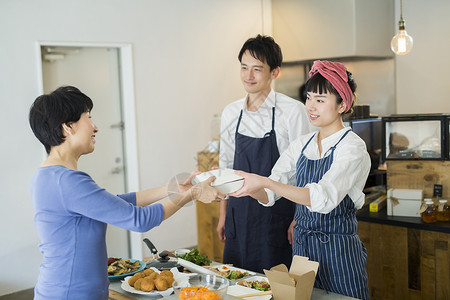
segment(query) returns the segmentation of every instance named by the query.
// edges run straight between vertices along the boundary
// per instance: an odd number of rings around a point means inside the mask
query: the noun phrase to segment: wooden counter
[[[367,269],[369,280],[370,300],[387,299],[450,299],[450,222],[441,222],[430,224],[423,223],[420,218],[387,216],[385,209],[378,213],[370,213],[367,206],[357,213],[358,223],[358,233],[368,252]],[[450,161],[388,161],[387,166],[387,188],[423,189],[425,197],[432,197],[433,184],[442,184],[444,198],[449,195],[450,177]]]
[[[368,216],[368,209],[366,206],[358,215],[358,233],[368,252],[367,269],[369,280],[370,300],[385,299],[450,299],[450,224],[435,224],[431,226],[425,226],[431,224],[420,224],[416,222],[405,222],[405,220],[395,220],[395,217],[387,217],[385,223],[382,216]]]
[[[358,233],[368,252],[367,268],[369,279],[370,300],[385,299],[450,299],[450,223],[423,224],[419,218],[386,216],[386,210],[376,214],[370,214],[367,207],[358,212],[357,217],[359,222]],[[433,184],[442,184],[444,196],[449,195],[450,177],[450,161],[388,161],[387,178],[388,188],[399,188],[424,189],[424,197],[432,197]],[[216,231],[219,209],[218,203],[212,204],[197,203],[198,239],[198,245],[201,253],[205,254],[217,261],[222,261],[223,244],[218,240]],[[199,152],[199,170],[204,171],[208,170],[217,163],[218,155],[203,152]]]

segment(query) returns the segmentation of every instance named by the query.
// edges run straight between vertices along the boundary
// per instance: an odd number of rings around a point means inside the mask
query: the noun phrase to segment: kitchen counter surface
[[[132,299],[158,299],[177,300],[177,297],[173,294],[167,297],[149,296],[142,295],[130,293],[125,291],[121,288],[121,280],[115,280],[114,281],[110,281],[110,285],[109,289]],[[326,291],[314,288],[312,293],[311,300],[355,300],[355,298],[345,296],[333,293],[327,293]],[[222,300],[234,300],[238,298],[227,295]],[[118,300],[125,299],[129,298],[111,297],[110,299]]]
[[[375,213],[369,211],[369,204],[361,209],[357,213],[357,220],[360,221],[375,223],[386,225],[390,225],[404,227],[413,228],[423,230],[433,231],[446,233],[450,233],[450,222],[438,222],[429,224],[422,222],[421,217],[410,217],[388,216],[386,207],[380,211]]]

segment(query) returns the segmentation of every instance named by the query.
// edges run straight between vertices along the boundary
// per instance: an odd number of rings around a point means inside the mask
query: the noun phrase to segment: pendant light
[[[400,0],[400,11],[399,30],[397,34],[392,38],[391,43],[391,48],[394,53],[398,55],[403,55],[408,54],[411,50],[413,46],[413,38],[409,35],[407,33],[405,29],[405,22],[402,16],[402,0]]]

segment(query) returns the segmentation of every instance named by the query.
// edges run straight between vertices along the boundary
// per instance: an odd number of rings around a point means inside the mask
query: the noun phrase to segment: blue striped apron
[[[369,299],[368,290],[368,282],[366,270],[367,252],[357,234],[356,208],[351,198],[347,194],[337,207],[327,214],[310,212],[305,205],[296,204],[293,250],[293,254],[308,257],[312,260],[320,263],[315,283],[315,287],[336,293],[361,299]],[[349,133],[349,129],[332,148],[327,150],[323,159],[311,160],[304,155],[304,151],[315,135],[310,138],[303,148],[296,165],[296,174],[297,186],[302,187],[309,183],[317,183],[332,165],[334,150],[341,140]]]

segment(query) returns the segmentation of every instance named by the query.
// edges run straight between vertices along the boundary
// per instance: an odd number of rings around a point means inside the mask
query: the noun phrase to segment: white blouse
[[[244,110],[239,128],[239,133],[250,137],[261,138],[272,129],[272,107],[275,107],[275,129],[278,149],[280,154],[295,140],[299,137],[310,132],[311,128],[309,118],[304,105],[299,101],[291,98],[281,93],[277,93],[272,89],[265,101],[256,112],[248,111],[246,103],[247,97],[241,99],[233,102],[226,106],[222,113],[221,120],[220,146],[219,163],[219,168],[233,168],[235,149],[235,133],[240,111]]]
[[[334,152],[333,161],[329,169],[318,183],[309,183],[304,187],[309,188],[311,207],[307,207],[311,212],[328,213],[338,206],[343,199],[348,194],[355,204],[356,209],[361,208],[364,204],[365,200],[365,196],[362,191],[365,185],[370,169],[371,163],[369,155],[367,152],[365,142],[351,130],[339,143]],[[296,186],[296,164],[304,146],[314,133],[310,133],[299,138],[289,145],[288,149],[283,153],[273,168],[270,178],[276,181],[286,184]],[[304,151],[304,155],[309,159],[315,160],[330,155],[331,149],[327,154],[327,150],[336,144],[346,131],[350,130],[349,126],[322,140],[322,153],[319,152],[317,136],[313,138]],[[281,197],[270,190],[266,189],[269,200],[267,204],[260,203],[265,206],[271,206]]]

